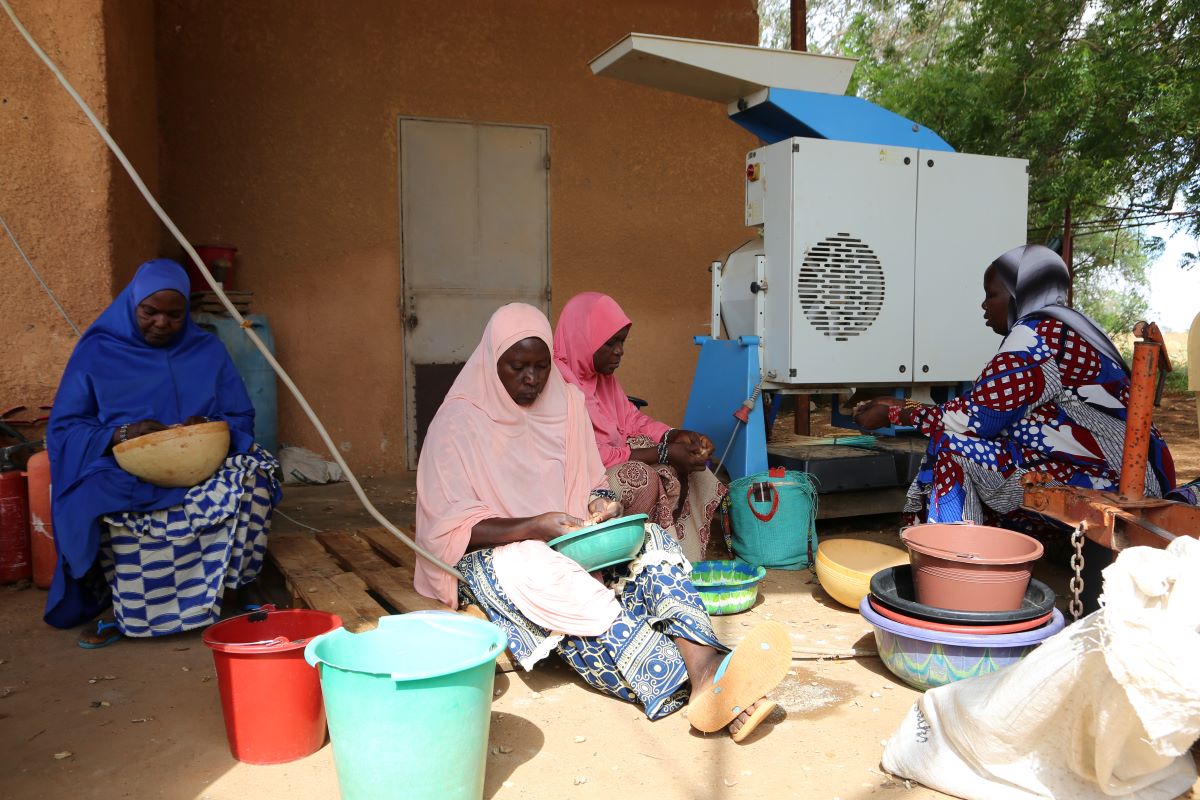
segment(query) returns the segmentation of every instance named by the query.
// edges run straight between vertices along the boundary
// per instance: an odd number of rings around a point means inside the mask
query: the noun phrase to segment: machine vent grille
[[[882,309],[885,295],[885,278],[880,260],[868,245],[847,233],[838,233],[815,244],[806,252],[798,275],[798,298],[806,317],[815,328],[836,341],[844,341],[861,334],[873,324]]]

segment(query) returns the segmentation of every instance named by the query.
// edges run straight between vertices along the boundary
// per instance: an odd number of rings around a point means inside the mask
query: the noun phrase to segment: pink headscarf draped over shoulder
[[[552,344],[549,321],[533,306],[515,303],[498,308],[487,324],[481,342],[469,358],[431,424],[422,446],[417,478],[416,541],[447,563],[457,563],[468,549],[473,526],[489,518],[525,518],[553,511],[562,511],[585,519],[590,490],[604,483],[604,472],[594,445],[582,396],[552,368],[543,392],[533,404],[522,408],[509,395],[497,375],[497,362],[510,346],[531,336]],[[611,593],[570,561],[539,542],[524,541],[495,548],[494,562],[498,580],[522,610],[538,622],[537,605],[547,604],[557,631],[573,627],[604,630],[617,610]],[[414,584],[418,592],[456,608],[458,590],[452,577],[417,559]],[[599,590],[572,610],[558,607],[555,594],[571,582],[565,575],[574,570]],[[563,613],[584,619],[562,619]]]
[[[631,322],[614,299],[602,293],[584,292],[570,299],[562,309],[554,335],[554,355],[556,363],[567,381],[579,387],[584,394],[602,461],[606,468],[627,461],[630,456],[630,447],[625,443],[630,436],[644,434],[657,441],[669,430],[669,426],[639,412],[628,399],[616,375],[601,375],[595,371],[593,357],[597,350],[615,334]]]

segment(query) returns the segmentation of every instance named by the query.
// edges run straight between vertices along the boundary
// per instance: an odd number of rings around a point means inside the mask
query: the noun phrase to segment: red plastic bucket
[[[213,652],[227,736],[234,759],[251,764],[276,764],[296,760],[319,750],[325,741],[326,721],[318,673],[304,660],[304,647],[310,639],[341,627],[342,619],[335,614],[298,608],[294,610],[264,610],[218,622],[204,632],[203,641]]]

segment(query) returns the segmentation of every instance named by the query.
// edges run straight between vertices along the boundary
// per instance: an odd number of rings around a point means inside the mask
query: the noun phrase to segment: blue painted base
[[[767,469],[766,434],[761,392],[745,425],[741,424],[733,415],[753,393],[760,380],[760,339],[753,336],[740,337],[736,340],[716,339],[702,335],[693,341],[701,347],[682,427],[705,434],[714,442],[713,468],[732,437],[733,443],[723,465],[732,480]]]

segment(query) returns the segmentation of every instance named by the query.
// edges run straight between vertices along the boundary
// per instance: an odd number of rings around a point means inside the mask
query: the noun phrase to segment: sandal
[[[782,681],[791,665],[791,641],[785,625],[769,620],[755,627],[719,667],[712,684],[698,697],[693,694],[688,707],[688,720],[693,727],[703,732],[715,732],[727,726],[758,700],[764,701],[738,733],[744,738],[772,711],[774,705],[764,697]],[[773,706],[764,712],[763,707],[769,704]]]
[[[118,641],[124,637],[116,620],[97,619],[94,624],[94,636],[101,637],[101,641],[93,642],[85,640],[82,633],[77,640],[78,646],[85,649],[97,649],[105,647]],[[85,628],[85,632],[92,632]],[[106,635],[106,630],[111,632]]]

